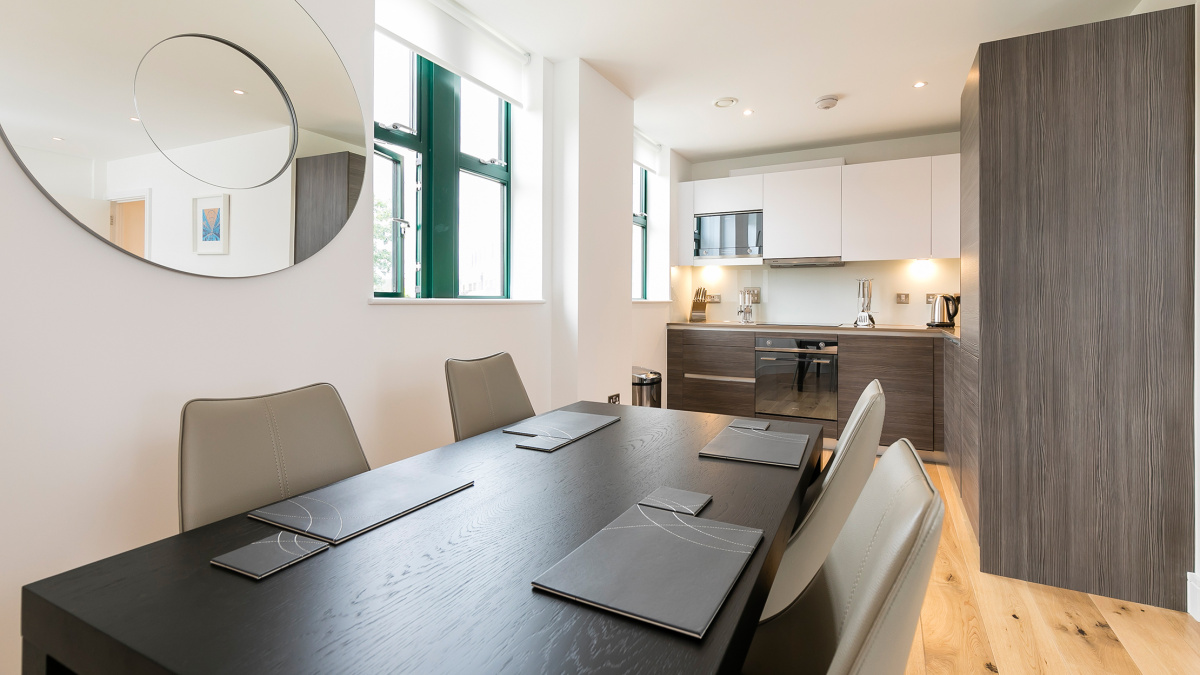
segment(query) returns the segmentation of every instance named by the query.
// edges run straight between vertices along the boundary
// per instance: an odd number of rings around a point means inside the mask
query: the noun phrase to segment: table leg
[[[55,660],[39,647],[28,640],[23,640],[22,661],[22,675],[75,675],[72,671]]]

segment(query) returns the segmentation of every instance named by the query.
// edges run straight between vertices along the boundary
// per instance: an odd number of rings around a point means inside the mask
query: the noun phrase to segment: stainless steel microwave
[[[755,257],[761,258],[763,241],[763,224],[761,211],[705,215],[696,216],[694,230],[694,256],[701,259],[706,258]]]

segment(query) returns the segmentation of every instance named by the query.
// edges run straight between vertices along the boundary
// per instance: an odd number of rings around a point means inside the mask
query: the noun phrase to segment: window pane
[[[392,187],[394,162],[390,159],[377,154],[374,156],[373,179],[374,213],[374,292],[396,292],[393,276],[393,257],[394,233],[392,225],[393,211],[393,194]]]
[[[633,258],[632,261],[632,297],[635,299],[644,299],[642,282],[643,278],[643,267],[645,263],[644,242],[644,237],[645,229],[635,223],[632,227]]]
[[[504,186],[500,183],[466,172],[459,172],[459,296],[489,296],[494,297],[503,295],[503,262],[505,214],[505,201]]]
[[[644,183],[642,177],[643,169],[635,164],[633,170],[632,195],[632,211],[633,215],[641,215],[643,211],[642,191]]]
[[[502,159],[501,144],[501,132],[502,120],[500,99],[481,87],[462,78],[460,99],[461,115],[461,132],[460,151],[483,160]]]
[[[377,31],[375,35],[374,91],[374,120],[385,126],[391,126],[394,122],[409,128],[414,128],[412,117],[413,69],[413,54],[408,48],[391,38]]]

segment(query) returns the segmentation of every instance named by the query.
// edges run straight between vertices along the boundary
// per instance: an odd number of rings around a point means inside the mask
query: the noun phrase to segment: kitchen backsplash
[[[706,287],[709,294],[721,294],[722,303],[708,305],[708,321],[737,321],[738,290],[748,287],[761,287],[761,303],[755,307],[757,323],[853,323],[857,313],[856,295],[858,278],[874,278],[872,314],[878,324],[923,325],[929,320],[930,306],[924,301],[927,293],[959,293],[959,259],[889,261],[852,262],[840,267],[810,268],[770,268],[763,266],[701,266],[679,268],[680,277],[691,271],[691,289]],[[896,304],[896,293],[909,293],[909,304]],[[683,284],[675,285],[675,292],[688,292]]]

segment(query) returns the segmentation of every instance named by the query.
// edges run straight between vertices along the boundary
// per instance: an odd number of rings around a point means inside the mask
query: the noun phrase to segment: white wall
[[[446,357],[474,357],[501,350],[511,351],[537,411],[550,406],[550,307],[545,304],[497,305],[370,305],[372,233],[369,190],[364,190],[350,222],[323,252],[300,265],[267,276],[248,279],[206,279],[163,270],[140,262],[96,240],[47,202],[7,153],[0,152],[0,188],[7,206],[0,216],[0,284],[5,330],[0,331],[0,445],[0,510],[15,514],[4,536],[12,544],[0,558],[0,672],[17,672],[20,652],[19,590],[22,585],[176,533],[178,412],[187,400],[201,396],[235,396],[276,391],[318,381],[332,382],[341,392],[372,466],[379,466],[453,441],[441,365]],[[343,57],[365,111],[371,111],[373,6],[371,1],[301,0]],[[628,188],[627,161],[618,175],[623,191]]]
[[[39,179],[45,189],[49,191],[60,204],[86,225],[102,237],[108,239],[110,235],[110,205],[104,198],[104,172],[102,167],[97,171],[96,162],[90,159],[52,152],[25,146],[18,146],[17,150],[29,171]]]
[[[555,141],[554,314],[552,402],[559,406],[579,399],[603,401],[611,394],[621,394],[621,402],[629,402],[630,388],[632,304],[631,300],[632,252],[630,221],[633,121],[633,101],[582,60],[574,59],[555,64]]]
[[[959,152],[959,134],[955,132],[845,145],[805,149],[793,151],[711,161],[692,164],[689,180],[695,180],[724,177],[728,176],[730,170],[842,157],[849,164],[884,161],[955,153]]]
[[[693,287],[705,286],[710,294],[721,293],[722,303],[708,305],[708,321],[737,321],[737,292],[745,287],[761,287],[761,303],[755,309],[756,321],[778,323],[852,323],[857,315],[857,278],[873,278],[873,316],[878,324],[920,326],[929,321],[930,306],[925,304],[926,293],[959,293],[959,263],[958,259],[937,259],[925,261],[904,260],[893,261],[851,262],[842,267],[814,268],[769,268],[762,266],[692,267]],[[895,293],[910,293],[910,304],[896,304]]]
[[[108,193],[114,195],[147,188],[151,189],[149,255],[152,261],[171,268],[203,275],[229,277],[265,274],[289,267],[292,257],[294,164],[270,184],[249,190],[218,188],[190,176],[177,168],[161,154],[155,153],[107,162]],[[193,170],[216,169],[211,163],[229,161],[243,168],[258,165],[255,175],[268,175],[280,165],[266,166],[263,161],[276,161],[278,148],[287,145],[290,133],[287,127],[173,150],[171,157],[204,159],[202,163],[191,162],[183,164]],[[229,210],[224,227],[229,238],[229,254],[201,255],[194,252],[192,202],[193,198],[230,194]]]

